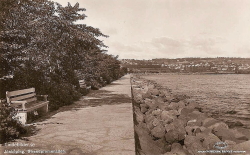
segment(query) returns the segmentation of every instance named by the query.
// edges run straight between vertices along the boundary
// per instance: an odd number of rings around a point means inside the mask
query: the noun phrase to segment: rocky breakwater
[[[230,129],[227,124],[216,119],[209,117],[205,112],[204,114],[198,104],[184,95],[176,95],[169,90],[160,86],[156,83],[139,77],[132,77],[131,80],[132,99],[133,105],[135,134],[136,152],[137,155],[158,155],[162,154],[167,155],[193,155],[210,154],[208,155],[217,154],[250,154],[250,142],[247,137],[247,136],[235,129]]]

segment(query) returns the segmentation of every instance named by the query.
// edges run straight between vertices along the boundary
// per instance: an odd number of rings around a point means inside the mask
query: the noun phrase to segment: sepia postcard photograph
[[[250,0],[91,0],[0,0],[0,155],[159,155],[250,155]]]

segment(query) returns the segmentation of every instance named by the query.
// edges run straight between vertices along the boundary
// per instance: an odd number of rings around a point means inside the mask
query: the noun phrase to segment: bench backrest
[[[85,80],[79,80],[80,89],[81,88],[87,87],[86,86]]]
[[[37,100],[35,90],[35,88],[28,88],[30,89],[26,89],[14,91],[6,91],[6,95],[7,103],[10,103],[12,101],[24,101],[24,100],[28,102],[32,102]]]

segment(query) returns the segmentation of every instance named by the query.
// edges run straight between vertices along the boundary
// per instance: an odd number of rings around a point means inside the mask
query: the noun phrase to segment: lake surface
[[[203,111],[209,113],[214,117],[230,124],[234,122],[239,121],[244,125],[243,127],[250,129],[250,74],[187,74],[165,74],[157,75],[153,74],[143,76],[144,78],[156,81],[159,84],[163,86],[171,89],[173,93],[185,94],[189,96],[193,99],[197,101],[203,109]]]

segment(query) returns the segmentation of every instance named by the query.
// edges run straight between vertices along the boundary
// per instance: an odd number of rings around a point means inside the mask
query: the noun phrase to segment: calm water
[[[142,77],[155,81],[163,86],[167,87],[171,89],[173,93],[178,93],[185,94],[189,96],[193,99],[199,102],[199,103],[204,110],[202,111],[206,112],[219,119],[226,122],[234,122],[239,121],[244,124],[244,127],[250,128],[250,74],[205,74],[199,75],[193,74],[189,75],[177,74],[165,74],[161,75],[147,75]],[[232,110],[237,113],[232,114],[227,113]]]

